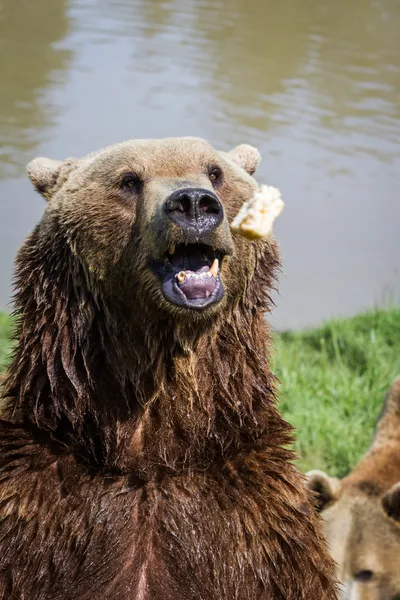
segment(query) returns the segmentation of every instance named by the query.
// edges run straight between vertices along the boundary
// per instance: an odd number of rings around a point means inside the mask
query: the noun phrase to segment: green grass
[[[12,334],[12,322],[9,316],[5,314],[0,312],[0,373],[4,370],[7,363],[7,360],[9,357],[11,345],[10,344],[10,338]]]
[[[342,476],[350,470],[370,444],[375,424],[386,392],[391,382],[400,372],[400,308],[388,310],[376,310],[348,319],[329,322],[320,328],[301,332],[289,332],[276,335],[276,346],[275,369],[282,383],[280,407],[287,420],[297,428],[296,449],[299,457],[298,465],[303,471],[313,468],[325,469],[332,475]],[[0,372],[5,365],[10,347],[8,341],[12,327],[9,316],[0,314]]]
[[[282,383],[280,407],[287,420],[297,428],[296,449],[299,457],[298,466],[304,471],[314,467],[327,471],[332,475],[343,476],[350,470],[369,446],[386,391],[394,377],[400,374],[400,309],[376,310],[348,319],[329,322],[320,328],[297,333],[287,332],[277,337],[276,371]]]

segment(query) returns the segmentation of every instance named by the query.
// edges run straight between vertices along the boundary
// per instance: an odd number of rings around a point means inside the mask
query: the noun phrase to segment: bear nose
[[[166,214],[171,221],[183,228],[191,228],[195,227],[202,230],[213,230],[220,224],[223,218],[223,207],[218,197],[212,192],[206,189],[198,188],[185,188],[174,191],[168,198],[165,203],[165,210]]]
[[[359,582],[363,582],[366,583],[372,580],[373,576],[374,575],[372,571],[367,569],[365,570],[361,570],[357,572],[354,576],[354,579]]]

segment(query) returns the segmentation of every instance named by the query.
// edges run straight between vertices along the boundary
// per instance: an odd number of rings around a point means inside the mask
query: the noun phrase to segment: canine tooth
[[[213,263],[209,271],[210,272],[212,276],[217,277],[218,273],[219,266],[219,262],[217,258],[216,258]]]
[[[217,249],[217,247],[216,246],[212,246],[213,251],[215,252]]]
[[[177,277],[177,279],[181,284],[186,278],[186,273],[183,271],[182,271],[178,273],[176,277]]]
[[[169,254],[173,255],[175,252],[176,247],[175,244],[171,244],[168,250]]]

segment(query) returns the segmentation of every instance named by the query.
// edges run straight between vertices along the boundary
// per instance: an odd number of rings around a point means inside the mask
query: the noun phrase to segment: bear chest
[[[240,499],[232,497],[234,490],[225,489],[223,482],[204,475],[166,479],[163,483],[136,487],[124,481],[76,476],[67,465],[58,462],[42,472],[30,470],[21,477],[11,471],[1,489],[2,499],[0,525],[0,591],[9,590],[2,598],[48,600],[87,600],[140,600],[243,599],[243,585],[248,598],[257,598],[262,576],[255,577],[254,572],[261,569],[264,573],[267,565],[260,561],[259,552],[263,523],[257,510],[245,510]],[[258,534],[258,549],[253,551],[251,538]]]

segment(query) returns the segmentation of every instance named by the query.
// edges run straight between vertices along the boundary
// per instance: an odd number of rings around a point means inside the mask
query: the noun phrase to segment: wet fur
[[[291,464],[291,429],[277,411],[275,383],[268,361],[269,332],[263,316],[270,306],[269,294],[279,262],[274,242],[251,244],[240,266],[226,274],[229,287],[223,310],[210,311],[209,319],[195,313],[189,320],[185,311],[170,311],[149,301],[150,280],[141,265],[141,242],[136,242],[137,268],[122,268],[111,284],[122,290],[133,275],[132,289],[138,289],[135,312],[130,311],[120,295],[110,293],[110,280],[83,265],[78,252],[69,244],[70,231],[57,210],[50,210],[22,248],[17,259],[17,287],[18,343],[5,386],[6,403],[0,423],[0,598],[11,600],[123,599],[138,600],[280,600],[319,600],[336,598],[331,565],[302,477]],[[120,265],[132,250],[130,243],[120,253]]]

